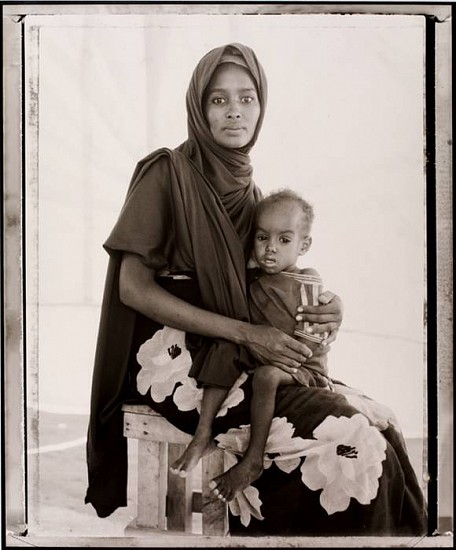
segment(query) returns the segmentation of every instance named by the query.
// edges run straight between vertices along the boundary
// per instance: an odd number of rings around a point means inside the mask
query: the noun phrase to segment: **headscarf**
[[[263,69],[252,49],[239,43],[232,43],[211,50],[199,61],[193,73],[186,96],[186,101],[188,120],[188,140],[179,148],[198,165],[216,191],[235,225],[239,230],[239,236],[244,243],[247,236],[244,228],[250,229],[250,224],[246,218],[251,213],[244,203],[257,199],[260,193],[252,180],[252,169],[249,153],[256,141],[263,122],[267,100],[267,80]],[[224,63],[233,63],[245,68],[253,79],[257,92],[261,108],[260,115],[251,141],[244,147],[237,149],[229,149],[218,144],[213,137],[205,117],[203,101],[205,92],[217,68]]]
[[[211,50],[203,57],[194,70],[186,96],[186,102],[188,118],[188,131],[189,141],[199,148],[202,156],[208,161],[215,166],[222,164],[231,171],[234,177],[239,178],[248,177],[251,173],[251,167],[248,153],[256,142],[264,117],[267,98],[267,84],[264,72],[253,51],[248,47],[241,44],[231,44]],[[223,63],[233,63],[246,69],[254,81],[257,91],[261,108],[261,113],[252,139],[245,147],[238,149],[228,149],[216,143],[212,135],[205,117],[203,101],[205,92],[217,68]]]

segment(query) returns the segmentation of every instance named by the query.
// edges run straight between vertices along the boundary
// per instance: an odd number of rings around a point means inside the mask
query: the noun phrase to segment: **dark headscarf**
[[[264,117],[267,99],[267,83],[265,74],[252,49],[239,43],[234,43],[211,50],[200,60],[193,73],[186,96],[186,102],[188,118],[188,140],[179,148],[198,165],[210,181],[228,212],[234,224],[241,228],[251,228],[246,218],[251,211],[245,207],[245,202],[250,200],[253,193],[260,194],[253,184],[249,153],[256,141],[260,131]],[[221,146],[214,140],[204,113],[204,95],[217,68],[223,63],[232,63],[240,66],[247,70],[253,79],[257,92],[261,108],[259,119],[252,140],[245,146],[238,149],[231,149]],[[240,234],[241,240],[244,240],[244,235]]]
[[[136,253],[148,267],[155,269],[172,260],[172,249],[178,247],[183,249],[182,257],[195,269],[205,308],[226,316],[247,321],[249,317],[245,278],[245,252],[253,218],[253,208],[261,194],[252,180],[252,171],[248,154],[257,137],[263,119],[266,100],[266,81],[263,71],[251,49],[238,43],[211,50],[198,64],[191,79],[187,95],[189,139],[175,150],[159,149],[139,162],[133,175],[124,205],[117,222],[105,244],[110,256],[102,307],[92,383],[91,410],[87,446],[89,485],[85,502],[93,504],[100,517],[109,516],[117,507],[126,505],[127,470],[127,447],[123,432],[122,406],[128,386],[128,365],[137,313],[122,303],[119,296],[119,275],[122,256],[125,252]],[[247,146],[237,150],[220,147],[213,139],[203,113],[204,93],[216,69],[220,64],[233,62],[245,67],[253,77],[261,105],[261,113],[253,138]],[[224,339],[202,347],[194,362],[201,367],[220,364],[229,353],[233,363],[244,363],[245,351]]]
[[[186,101],[188,117],[188,130],[189,142],[199,148],[203,157],[217,170],[217,166],[222,164],[237,178],[248,178],[251,174],[250,160],[248,154],[256,141],[264,118],[267,96],[267,88],[266,79],[262,68],[251,49],[240,44],[231,44],[213,50],[206,54],[200,61],[195,69],[187,92]],[[239,149],[228,149],[216,143],[211,133],[204,114],[204,95],[216,69],[223,63],[232,63],[242,67],[247,70],[254,81],[261,108],[260,116],[252,139],[247,145]]]

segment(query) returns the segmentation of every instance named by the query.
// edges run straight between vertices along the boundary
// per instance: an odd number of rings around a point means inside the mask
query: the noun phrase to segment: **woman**
[[[122,433],[122,403],[128,400],[146,403],[187,433],[195,433],[202,392],[188,375],[190,370],[217,387],[222,369],[224,379],[236,380],[213,426],[218,446],[226,450],[227,463],[235,464],[248,439],[250,379],[245,372],[259,364],[274,364],[285,370],[301,366],[311,351],[303,344],[273,328],[249,324],[246,287],[246,261],[248,257],[253,209],[261,194],[253,182],[248,153],[256,141],[264,116],[266,101],[266,78],[253,50],[237,43],[210,51],[196,66],[187,94],[188,139],[175,150],[161,149],[151,154],[137,165],[121,214],[105,246],[110,256],[96,355],[87,450],[90,483],[85,501],[93,504],[99,516],[104,517],[126,503],[127,448]],[[230,503],[230,529],[232,534],[421,534],[425,532],[425,505],[399,433],[389,412],[348,387],[335,383],[336,393],[317,388],[285,387],[278,391],[276,411],[266,448],[265,470],[261,477]],[[321,298],[323,305],[302,311],[306,321],[320,323],[319,332],[331,331],[328,344],[334,339],[342,317],[340,300],[329,293]],[[199,447],[188,460],[194,461],[209,449]]]

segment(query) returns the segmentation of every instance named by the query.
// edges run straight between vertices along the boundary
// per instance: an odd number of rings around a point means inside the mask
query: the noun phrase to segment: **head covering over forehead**
[[[212,50],[203,57],[194,70],[187,93],[186,99],[188,119],[188,131],[189,137],[188,144],[192,150],[192,156],[195,160],[213,180],[221,184],[219,191],[224,194],[223,183],[230,184],[227,171],[234,177],[238,184],[248,185],[253,171],[250,164],[249,152],[256,141],[264,118],[267,96],[267,84],[264,71],[252,49],[239,43],[232,43]],[[214,140],[205,116],[203,103],[206,90],[217,68],[224,63],[233,63],[246,69],[249,73],[255,85],[261,108],[260,114],[254,134],[250,142],[244,147],[237,149],[231,149],[221,146]]]

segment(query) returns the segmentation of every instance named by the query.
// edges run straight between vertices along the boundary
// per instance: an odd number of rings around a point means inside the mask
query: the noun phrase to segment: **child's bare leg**
[[[262,366],[255,370],[253,381],[253,393],[251,405],[251,434],[248,447],[241,461],[225,473],[211,481],[210,486],[217,495],[224,500],[229,501],[233,499],[236,493],[243,490],[260,477],[263,470],[263,460],[265,447],[274,413],[276,393],[280,385],[294,384],[295,382],[291,375],[274,366]]]
[[[182,455],[170,467],[171,472],[184,478],[189,472],[195,468],[201,458],[214,450],[215,446],[212,435],[212,424],[229,390],[224,388],[205,386],[203,394],[200,417],[194,437]]]

